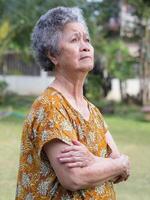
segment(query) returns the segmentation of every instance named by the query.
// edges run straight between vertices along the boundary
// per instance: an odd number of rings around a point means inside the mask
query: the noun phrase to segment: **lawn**
[[[150,172],[149,174],[150,166],[150,123],[147,122],[130,119],[117,117],[113,117],[108,117],[106,118],[108,125],[109,123],[110,130],[121,152],[125,153],[125,154],[129,155],[131,162],[131,175],[128,181],[117,185],[116,186],[117,195],[119,200],[149,200],[150,198]]]
[[[150,200],[150,172],[149,174],[150,166],[150,123],[131,117],[123,115],[119,117],[118,115],[112,115],[110,116],[105,116],[106,121],[113,136],[120,149],[120,151],[124,153],[129,155],[132,165],[131,176],[128,181],[115,186],[117,193],[117,200]],[[14,199],[15,193],[17,170],[19,159],[19,153],[20,141],[23,119],[16,115],[17,116],[8,117],[0,120],[0,178],[0,200],[10,200]]]

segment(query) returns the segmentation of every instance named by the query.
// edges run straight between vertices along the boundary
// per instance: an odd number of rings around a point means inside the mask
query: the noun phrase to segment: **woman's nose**
[[[90,48],[89,43],[88,43],[85,41],[81,41],[80,46],[80,51],[90,51]]]

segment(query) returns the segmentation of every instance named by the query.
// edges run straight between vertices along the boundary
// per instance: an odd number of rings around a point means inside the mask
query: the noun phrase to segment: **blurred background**
[[[95,66],[88,76],[85,83],[84,90],[84,95],[101,110],[112,134],[121,152],[129,155],[132,167],[131,176],[128,181],[115,186],[117,193],[118,200],[150,200],[150,175],[149,171],[150,167],[150,0],[130,0],[126,1],[118,0],[55,0],[26,0],[22,1],[18,0],[0,0],[0,178],[0,200],[14,200],[15,194],[17,173],[19,161],[19,154],[21,135],[24,118],[29,111],[30,107],[34,100],[51,82],[54,78],[53,72],[48,73],[41,70],[35,62],[31,52],[30,43],[30,36],[33,28],[39,17],[49,9],[58,6],[77,6],[82,9],[88,25],[92,43],[95,49]]]

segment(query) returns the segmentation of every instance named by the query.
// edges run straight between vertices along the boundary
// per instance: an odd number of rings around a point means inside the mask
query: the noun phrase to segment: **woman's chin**
[[[88,72],[92,70],[94,66],[92,65],[83,65],[79,67],[80,71],[84,72]]]

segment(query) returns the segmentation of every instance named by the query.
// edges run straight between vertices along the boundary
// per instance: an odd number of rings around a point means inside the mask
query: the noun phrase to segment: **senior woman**
[[[78,8],[57,7],[50,10],[45,14],[41,16],[34,28],[32,35],[32,46],[36,57],[40,65],[47,71],[54,69],[55,75],[55,79],[34,102],[24,124],[22,137],[20,161],[18,177],[16,199],[19,200],[51,200],[49,199],[58,200],[84,200],[116,200],[113,184],[127,179],[129,175],[129,161],[127,156],[120,154],[99,110],[83,96],[83,85],[88,72],[93,69],[94,57],[94,51],[90,42],[88,30],[80,9]]]

